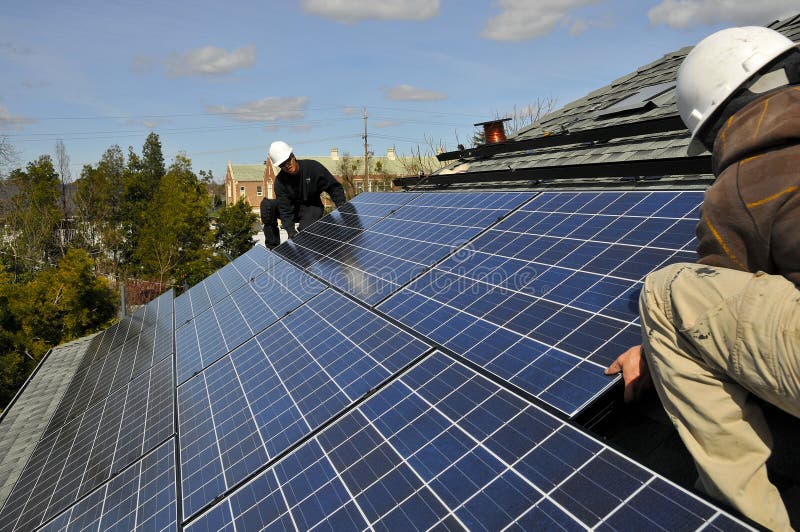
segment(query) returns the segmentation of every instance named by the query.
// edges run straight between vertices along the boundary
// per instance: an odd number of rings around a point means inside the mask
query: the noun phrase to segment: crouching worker
[[[298,232],[295,224],[299,223],[300,231],[321,218],[325,209],[320,196],[322,192],[327,192],[336,206],[340,206],[346,202],[343,187],[321,163],[313,160],[297,160],[291,147],[281,140],[271,143],[268,154],[273,168],[277,173],[274,188],[276,199],[264,198],[260,205],[260,214],[264,229],[266,246],[271,249],[280,244],[280,235],[278,225],[279,218],[290,239]]]
[[[725,29],[704,39],[689,53],[678,72],[677,95],[679,113],[691,132],[690,156],[710,149],[716,182],[706,191],[698,231],[698,264],[675,264],[646,276],[640,299],[643,344],[626,351],[606,370],[607,374],[622,372],[627,400],[633,399],[652,382],[671,420],[695,462],[701,484],[707,493],[771,530],[791,529],[789,519],[779,492],[769,480],[765,464],[771,452],[772,439],[761,410],[748,396],[753,394],[800,418],[800,163],[800,52],[793,42],[777,32],[760,26]]]

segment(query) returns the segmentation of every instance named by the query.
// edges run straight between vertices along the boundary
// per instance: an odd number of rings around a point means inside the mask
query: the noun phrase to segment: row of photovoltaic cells
[[[174,432],[174,398],[173,359],[168,357],[118,391],[86,410],[82,415],[40,440],[0,513],[0,530],[31,530],[55,516],[114,475],[169,438]]]
[[[72,507],[41,528],[42,531],[85,530],[117,530],[172,531],[178,530],[176,497],[174,440],[170,439],[165,443]]]
[[[417,196],[367,228],[355,229],[351,224],[343,238],[320,243],[312,241],[310,247],[302,242],[292,242],[280,247],[276,251],[336,287],[371,305],[376,304],[390,294],[462,245],[532,196],[530,193],[430,193]]]
[[[132,314],[93,338],[78,368],[77,372],[82,372],[106,356],[132,341],[144,333],[148,337],[142,349],[151,349],[153,353],[162,356],[172,352],[172,337],[173,291],[169,290]]]
[[[326,254],[330,253],[359,234],[416,197],[418,194],[366,193],[357,196],[349,202],[297,234],[294,239],[275,249],[281,256],[306,269],[310,264],[326,259]]]
[[[183,502],[184,516],[190,516],[261,468],[292,445],[326,422],[428,350],[428,346],[369,311],[331,290],[327,290],[179,387],[178,400]]]
[[[283,529],[310,530],[350,530],[372,528],[398,530],[450,529],[519,530],[697,530],[746,530],[744,525],[549,414],[514,395],[438,351],[226,498],[186,527],[186,531]]]
[[[543,193],[507,217],[380,305],[378,309],[400,322],[569,415],[575,415],[615,382],[603,375],[603,369],[628,348],[641,342],[637,299],[645,274],[673,262],[694,262],[694,233],[702,192],[575,192],[571,193]]]
[[[175,299],[175,323],[178,328],[217,302],[231,294],[242,286],[273,266],[279,261],[278,257],[268,252],[264,247],[256,246],[246,253],[238,257]]]
[[[178,382],[182,383],[294,309],[323,290],[326,286],[292,265],[274,256],[271,268],[260,274],[177,329],[175,336],[177,355]],[[253,250],[242,256],[252,256]]]
[[[93,341],[99,339],[102,346],[87,352],[48,425],[45,434],[50,434],[57,430],[67,422],[82,414],[88,407],[104,399],[111,393],[119,389],[163,359],[173,353],[173,333],[172,290],[163,294],[117,325],[129,324],[125,327],[116,327],[116,335],[112,335],[109,329],[104,333],[95,337]],[[105,342],[101,340],[113,336],[126,338],[122,345],[114,341]]]

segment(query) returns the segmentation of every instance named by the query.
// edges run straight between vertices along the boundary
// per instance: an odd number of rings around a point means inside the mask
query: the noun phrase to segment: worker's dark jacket
[[[304,207],[313,206],[322,209],[323,205],[320,196],[321,192],[327,192],[337,207],[346,202],[343,187],[328,170],[319,162],[312,160],[297,160],[300,169],[297,174],[291,175],[284,171],[280,172],[276,178],[274,190],[278,206],[279,217],[288,232],[291,227],[290,237],[294,232],[294,225],[299,210]]]
[[[783,275],[800,288],[800,86],[792,86],[777,91],[752,102],[731,117],[720,131],[714,143],[713,166],[717,181],[706,191],[697,232],[699,263],[753,272],[759,271]]]

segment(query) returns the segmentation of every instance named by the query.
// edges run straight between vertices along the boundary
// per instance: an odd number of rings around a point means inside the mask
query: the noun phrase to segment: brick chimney
[[[392,160],[393,161],[397,159],[395,152],[395,148],[391,147],[387,149],[387,154],[386,156],[388,160]]]
[[[331,149],[330,156],[332,160],[337,161],[339,160],[339,155],[338,148],[336,147],[332,147]]]

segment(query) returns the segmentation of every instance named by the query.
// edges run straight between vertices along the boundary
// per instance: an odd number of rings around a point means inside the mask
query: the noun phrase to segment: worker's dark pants
[[[277,200],[271,199],[263,199],[260,206],[261,219],[265,236],[265,243],[267,248],[272,248],[280,244],[280,235],[278,225],[279,214]],[[295,219],[299,224],[300,232],[323,216],[323,207],[314,205],[297,205],[295,211]],[[289,228],[286,223],[281,220],[283,226],[291,237],[295,232],[294,227]]]

